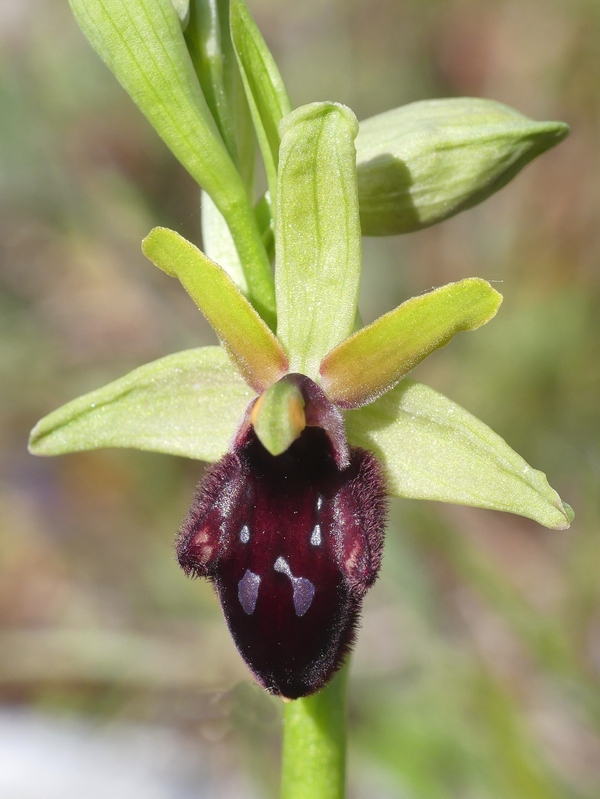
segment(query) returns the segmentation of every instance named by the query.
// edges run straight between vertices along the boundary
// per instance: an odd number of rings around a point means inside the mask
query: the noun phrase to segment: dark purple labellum
[[[302,376],[287,376],[299,383],[305,399],[307,422],[324,426],[307,426],[297,440],[281,455],[272,456],[257,439],[247,414],[231,452],[211,468],[200,485],[177,542],[178,559],[186,573],[209,578],[214,583],[235,644],[259,682],[270,692],[293,699],[316,692],[328,682],[353,644],[363,595],[376,579],[381,560],[386,506],[384,477],[380,465],[371,452],[347,448],[341,416],[315,383]]]

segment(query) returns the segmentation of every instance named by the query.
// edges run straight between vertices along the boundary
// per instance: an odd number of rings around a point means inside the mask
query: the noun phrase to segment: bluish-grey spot
[[[243,609],[246,614],[251,615],[255,610],[260,582],[261,580],[260,576],[247,569],[243,577],[238,584],[238,598]]]
[[[315,588],[311,581],[305,578],[299,577],[294,577],[286,560],[282,557],[278,557],[274,565],[275,570],[286,575],[291,580],[293,588],[293,600],[295,611],[297,616],[303,616],[309,608],[312,602],[315,592]]]
[[[240,541],[245,544],[249,542],[250,538],[250,531],[248,525],[244,524],[241,529],[240,534]]]

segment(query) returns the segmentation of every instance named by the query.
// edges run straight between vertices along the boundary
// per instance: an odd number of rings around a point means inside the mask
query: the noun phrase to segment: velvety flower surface
[[[381,560],[385,523],[386,495],[383,470],[371,452],[347,446],[341,414],[328,402],[322,390],[307,377],[289,376],[300,384],[307,415],[312,422],[282,454],[272,456],[258,439],[247,413],[230,452],[209,470],[201,485],[177,540],[177,556],[187,574],[209,578],[215,587],[236,646],[259,682],[272,693],[295,699],[320,689],[338,668],[353,642],[363,596],[376,579]]]

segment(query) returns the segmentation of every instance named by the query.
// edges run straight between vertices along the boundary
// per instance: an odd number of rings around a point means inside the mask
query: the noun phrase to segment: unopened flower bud
[[[568,125],[560,122],[536,122],[497,102],[474,98],[454,98],[411,103],[362,121],[356,141],[360,216],[363,235],[378,236],[412,232],[443,220],[482,201],[509,182],[530,161],[565,138],[569,131]]]

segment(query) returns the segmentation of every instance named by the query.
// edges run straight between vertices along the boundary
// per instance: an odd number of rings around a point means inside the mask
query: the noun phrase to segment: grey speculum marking
[[[310,541],[311,545],[316,546],[320,546],[322,543],[322,538],[320,525],[316,524],[311,535]]]
[[[305,578],[299,577],[294,577],[286,560],[282,557],[278,557],[274,565],[275,570],[286,575],[291,580],[293,588],[293,600],[295,611],[297,616],[303,616],[309,608],[312,602],[315,592],[315,588],[311,581]]]
[[[260,576],[247,569],[243,577],[238,584],[238,597],[241,605],[244,611],[247,615],[251,615],[255,610],[260,582],[261,580]]]

